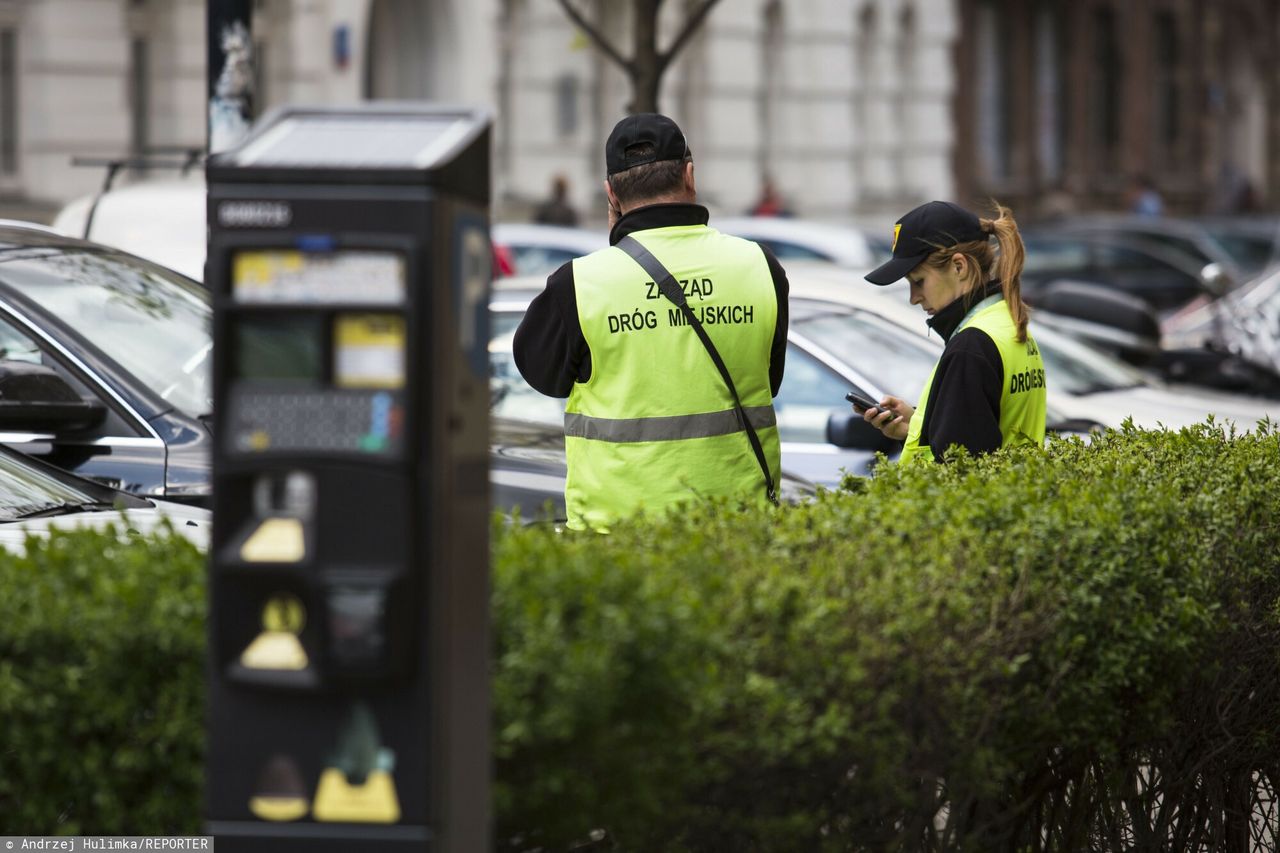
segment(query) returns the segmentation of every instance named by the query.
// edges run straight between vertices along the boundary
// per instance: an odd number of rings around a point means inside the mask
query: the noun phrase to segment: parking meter
[[[284,108],[266,116],[246,139],[207,164],[209,244],[206,277],[214,305],[214,519],[209,565],[209,630],[206,827],[225,851],[475,851],[489,849],[488,650],[488,458],[489,118],[475,111],[391,104],[319,109]]]

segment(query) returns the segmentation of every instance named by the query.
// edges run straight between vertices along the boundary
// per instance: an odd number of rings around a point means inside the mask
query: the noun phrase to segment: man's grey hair
[[[622,205],[629,206],[652,199],[680,193],[684,188],[683,178],[685,164],[692,160],[687,154],[683,159],[659,161],[645,164],[608,176],[610,186]],[[650,156],[655,147],[650,143],[642,143],[626,148],[627,156]]]

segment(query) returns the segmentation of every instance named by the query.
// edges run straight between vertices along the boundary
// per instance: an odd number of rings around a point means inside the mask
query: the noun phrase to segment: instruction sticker
[[[405,322],[402,316],[391,314],[342,314],[335,319],[334,340],[334,383],[337,387],[349,389],[399,389],[405,385],[405,347],[406,339]]]

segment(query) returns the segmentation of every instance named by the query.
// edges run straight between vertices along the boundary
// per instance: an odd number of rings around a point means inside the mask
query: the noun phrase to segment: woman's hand
[[[909,423],[915,411],[913,407],[899,398],[891,396],[886,396],[879,407],[874,407],[863,411],[863,418],[881,431],[887,437],[897,440],[904,440],[907,436]]]

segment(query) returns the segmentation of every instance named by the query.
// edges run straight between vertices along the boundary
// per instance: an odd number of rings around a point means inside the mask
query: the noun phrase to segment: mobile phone
[[[875,408],[890,412],[892,416],[889,420],[890,422],[899,417],[896,413],[884,408],[881,404],[852,391],[846,394],[846,399],[852,403],[860,411],[864,412],[869,409]]]

